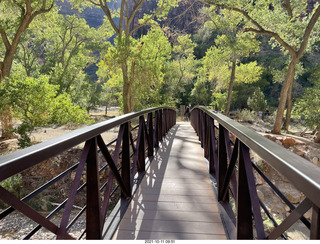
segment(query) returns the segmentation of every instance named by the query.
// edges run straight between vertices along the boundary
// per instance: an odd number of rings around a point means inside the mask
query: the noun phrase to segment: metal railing
[[[70,233],[70,229],[79,219],[82,214],[86,213],[85,229],[77,239],[92,239],[101,239],[106,217],[111,210],[110,202],[113,198],[130,199],[133,186],[136,181],[136,172],[145,172],[145,157],[152,158],[154,154],[154,148],[158,148],[159,142],[176,122],[176,111],[168,107],[153,108],[120,116],[113,119],[76,130],[68,134],[4,156],[0,157],[0,183],[7,179],[43,162],[84,142],[79,162],[73,165],[50,180],[20,199],[0,185],[0,200],[6,203],[9,207],[0,213],[0,221],[6,221],[5,217],[17,210],[38,224],[22,239],[29,239],[43,227],[55,234],[57,239],[75,239],[75,236]],[[41,196],[48,188],[59,185],[67,176],[73,179],[68,197],[59,203],[47,216],[33,208],[29,202],[37,196]],[[119,126],[118,138],[106,145],[101,134]],[[74,209],[75,199],[81,192],[85,199],[76,216],[70,221],[71,213]],[[50,220],[59,214],[61,215],[60,224],[56,224]],[[138,120],[138,125],[131,129],[133,120]]]
[[[199,106],[194,108],[191,112],[191,123],[198,135],[204,150],[204,154],[209,163],[209,173],[216,180],[218,200],[229,218],[232,228],[233,238],[240,239],[269,239],[286,238],[285,231],[300,219],[310,231],[310,239],[320,239],[320,218],[319,214],[320,202],[320,168],[292,152],[287,150],[270,140],[256,133],[248,128],[229,118],[223,115]],[[263,173],[256,164],[252,163],[250,156],[250,150],[257,154],[273,168],[286,178],[293,186],[304,194],[305,198],[296,208],[267,177]],[[290,214],[279,224],[276,222],[266,206],[258,196],[254,174],[259,174],[273,190],[290,209]],[[262,209],[274,225],[274,227],[270,234],[266,232],[261,213]],[[307,220],[303,215],[312,208],[311,221]],[[230,139],[230,135],[235,138],[234,142]]]

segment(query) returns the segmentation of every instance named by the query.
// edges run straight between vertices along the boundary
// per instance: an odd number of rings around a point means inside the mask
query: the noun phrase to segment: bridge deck
[[[211,185],[205,164],[201,147],[194,131],[189,123],[180,122],[174,127],[161,145],[159,150],[134,196],[113,238],[114,239],[201,239],[227,239],[218,210],[217,202]]]

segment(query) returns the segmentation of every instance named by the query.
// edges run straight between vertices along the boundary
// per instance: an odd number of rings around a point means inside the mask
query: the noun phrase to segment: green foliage
[[[227,99],[227,93],[215,92],[217,93],[213,93],[213,100],[212,105],[215,106],[216,110],[218,110],[224,112],[226,109],[227,101],[226,103]]]
[[[12,193],[16,195],[19,198],[23,197],[22,196],[22,178],[21,174],[17,174],[13,176],[9,178],[8,178],[0,183],[0,186]],[[4,204],[0,199],[0,208],[6,208],[7,206],[8,205]]]
[[[79,124],[84,123],[92,123],[87,112],[78,106],[74,106],[69,95],[65,93],[57,96],[59,88],[58,86],[50,84],[48,76],[42,76],[38,78],[27,77],[23,75],[12,75],[1,84],[0,85],[0,99],[4,104],[12,107],[13,113],[14,116],[22,121],[22,124],[15,131],[21,135],[20,146],[23,147],[29,145],[30,141],[26,132],[31,132],[34,127],[55,124],[61,125],[70,122]]]
[[[296,101],[295,106],[292,114],[301,119],[304,118],[305,121],[307,126],[311,129],[318,127],[319,129],[320,125],[320,88],[319,84],[318,84],[311,88],[305,88],[304,91],[304,95]]]
[[[248,103],[249,108],[256,112],[260,111],[264,112],[267,106],[267,101],[265,99],[264,93],[261,91],[259,87],[258,87],[253,94],[253,96],[248,98],[247,105]]]
[[[252,122],[256,120],[257,118],[257,114],[253,111],[251,111],[247,109],[245,109],[241,110],[238,114],[238,118],[240,121],[247,122]]]

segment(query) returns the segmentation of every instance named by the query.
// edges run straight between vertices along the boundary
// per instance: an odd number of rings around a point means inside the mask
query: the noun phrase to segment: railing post
[[[157,111],[159,110],[155,111],[155,121],[153,133],[154,133],[154,146],[155,148],[159,147],[159,111]]]
[[[217,166],[217,152],[215,134],[214,118],[209,118],[210,134],[209,141],[210,139],[209,148],[209,173],[215,177],[215,178],[218,177],[214,174],[216,174]]]
[[[202,131],[203,127],[203,122],[202,124],[203,118],[203,111],[201,110],[199,110],[199,129],[198,133],[202,149],[203,147],[203,133]]]
[[[159,136],[159,141],[162,141],[163,137],[163,116],[162,109],[160,109],[159,112],[159,129],[158,134],[159,132],[158,138]]]
[[[124,128],[122,143],[122,165],[121,176],[128,193],[129,193],[129,196],[131,196],[131,189],[130,162],[130,151],[129,132],[129,122],[126,123],[122,125]],[[121,197],[125,197],[123,193]]]
[[[245,166],[245,161],[243,151],[244,144],[240,142],[239,145],[239,166],[238,189],[238,196],[236,206],[237,218],[237,239],[253,239],[252,215],[250,195]]]
[[[209,128],[210,129],[208,125],[209,125],[209,116],[206,114],[204,114],[204,157],[207,159],[209,159],[209,154],[210,138],[210,132]]]
[[[153,121],[152,112],[148,114],[147,122],[148,134],[147,133],[148,137],[148,157],[149,157],[153,156],[154,148],[153,150],[154,146],[153,133]]]
[[[320,238],[320,208],[315,205],[313,205],[312,214],[311,224],[310,235],[310,239],[313,240],[319,240]]]
[[[227,164],[228,160],[227,157],[227,153],[225,139],[225,132],[224,134],[225,129],[220,123],[219,125],[218,154],[218,164],[217,171],[218,191],[218,201],[222,201],[223,199],[223,191],[222,193],[223,187],[223,183],[227,173]]]
[[[139,119],[139,129],[137,141],[137,144],[138,162],[137,168],[138,172],[144,172],[145,170],[145,123],[144,116],[140,116]]]
[[[91,143],[87,160],[87,203],[86,226],[86,239],[101,239],[102,232],[102,228],[100,224],[101,223],[100,204],[99,178],[98,166],[97,147],[97,138],[91,139]]]

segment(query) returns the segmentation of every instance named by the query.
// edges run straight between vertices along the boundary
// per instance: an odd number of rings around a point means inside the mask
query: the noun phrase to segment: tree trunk
[[[230,112],[231,103],[232,97],[232,92],[235,78],[236,62],[237,61],[233,61],[232,64],[230,80],[228,91],[227,100],[226,111],[226,115],[229,116]]]
[[[287,104],[287,99],[290,86],[293,84],[295,71],[295,67],[299,59],[296,57],[292,57],[292,54],[291,56],[291,61],[289,65],[285,81],[284,82],[281,91],[279,103],[275,121],[273,128],[271,132],[274,134],[280,134],[280,131],[282,123],[285,108],[286,102]]]
[[[0,115],[0,119],[2,127],[2,134],[1,138],[10,139],[15,137],[12,131],[13,127],[13,123],[12,118],[11,111],[10,107],[5,107]]]
[[[131,87],[132,89],[131,79],[129,79],[128,75],[127,64],[125,61],[122,65],[123,81],[123,106],[125,115],[127,113],[128,113],[132,112],[131,99]]]
[[[292,83],[289,89],[288,93],[287,102],[287,106],[286,117],[284,125],[284,129],[287,131],[289,130],[289,126],[291,121],[292,103],[292,95],[293,87],[293,83]]]

